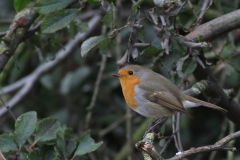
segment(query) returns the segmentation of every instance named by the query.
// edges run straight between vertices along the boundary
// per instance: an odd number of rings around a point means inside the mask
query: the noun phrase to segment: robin
[[[151,127],[148,128],[147,133],[160,123],[164,123],[167,119],[169,117],[179,112],[183,113],[190,117],[193,117],[184,109],[201,105],[211,108],[216,109],[225,113],[228,111],[220,107],[210,103],[199,100],[193,97],[187,95],[181,92],[178,87],[174,84],[168,79],[163,76],[144,67],[137,65],[127,65],[119,70],[118,74],[111,75],[119,78],[121,85],[124,97],[128,105],[135,111],[143,116],[156,119],[156,121],[152,122]]]

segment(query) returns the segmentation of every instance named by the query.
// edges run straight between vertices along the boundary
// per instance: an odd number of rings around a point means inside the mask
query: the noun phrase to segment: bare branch
[[[144,48],[150,46],[150,43],[134,43],[133,46],[134,47]]]
[[[3,99],[1,93],[0,95],[0,99],[5,107],[6,107],[9,112],[15,121],[16,121],[16,117],[15,116],[12,112],[9,106],[7,105]]]
[[[39,78],[39,77],[53,68],[59,64],[63,60],[68,56],[70,55],[74,47],[78,46],[80,42],[84,41],[95,29],[96,28],[98,23],[100,22],[102,17],[99,15],[95,15],[89,22],[89,31],[85,33],[78,33],[73,40],[69,41],[65,46],[65,48],[66,50],[61,49],[56,55],[56,56],[55,60],[42,65],[35,69],[35,71],[28,76],[27,75],[26,79],[19,81],[18,85],[15,85],[18,87],[15,87],[11,86],[15,89],[22,85],[22,81],[24,81],[24,84],[20,91],[17,92],[14,96],[8,103],[10,107],[11,108],[15,107],[30,91]],[[1,107],[0,110],[0,117],[5,114],[7,110],[3,107]]]
[[[144,157],[144,160],[148,160],[152,158],[151,157],[155,160],[162,160],[161,156],[158,154],[153,144],[154,138],[154,134],[152,133],[148,133],[142,141],[138,142],[135,146],[138,150],[142,150],[142,153]]]
[[[4,94],[9,93],[15,91],[21,87],[26,83],[26,80],[30,77],[28,76],[25,77],[7,86],[3,88],[2,89],[0,92],[0,94]]]
[[[193,29],[197,24],[201,23],[202,19],[204,15],[208,10],[210,7],[211,5],[212,7],[213,0],[205,0],[201,9],[201,12],[197,20],[192,26]]]
[[[168,140],[163,147],[159,154],[162,155],[165,151],[172,140],[174,136],[174,133]]]
[[[98,94],[99,87],[102,77],[103,72],[105,68],[107,56],[104,54],[102,54],[102,59],[101,63],[100,68],[97,79],[95,84],[94,91],[89,107],[87,107],[88,112],[86,118],[86,123],[85,128],[87,129],[89,127],[89,123],[91,119],[92,113],[92,111],[95,105],[97,96]]]
[[[190,8],[191,8],[193,12],[195,17],[198,18],[198,16],[190,0],[188,0],[188,4]]]
[[[175,126],[176,122],[175,119],[175,115],[173,115],[172,118],[172,131],[175,144],[175,146],[178,151],[178,152],[182,152],[181,151],[179,147],[178,140],[177,142],[177,137],[175,133],[179,132],[177,131]]]
[[[196,148],[192,148],[186,151],[182,152],[175,156],[169,159],[166,160],[179,160],[185,157],[195,154],[206,152],[220,150],[227,150],[234,151],[237,149],[233,148],[227,148],[223,146],[232,140],[237,138],[240,137],[240,131],[239,131],[237,132],[236,132],[225,137],[217,142],[213,145],[210,145]]]
[[[100,136],[98,137],[102,137],[114,129],[120,124],[124,122],[126,120],[126,116],[123,117],[117,120],[110,125],[106,128],[100,131],[98,135]]]
[[[213,145],[211,145],[195,148],[191,148],[188,150],[181,152],[177,153],[176,156],[173,157],[165,160],[179,160],[191,155],[192,155],[205,152],[221,150],[225,150],[236,151],[236,148],[226,148],[225,145],[226,144],[231,141],[235,139],[240,137],[240,131],[239,131],[225,137],[217,142]],[[163,158],[158,154],[156,154],[156,150],[152,144],[153,143],[153,139],[154,135],[155,134],[151,133],[146,135],[149,135],[145,137],[149,137],[150,135],[150,138],[144,138],[141,145],[137,144],[136,145],[137,147],[143,150],[151,157],[152,157],[157,160],[161,160]]]
[[[29,28],[32,24],[34,20],[38,17],[38,13],[35,11],[33,7],[27,7],[16,15],[16,19],[15,20],[11,25],[5,36],[1,39],[4,41],[0,44],[0,48],[1,52],[0,57],[1,61],[0,66],[0,74],[8,61],[14,53],[19,44],[20,44],[28,31]]]
[[[238,28],[240,28],[240,17],[239,19],[240,13],[240,9],[238,10],[237,10],[222,16],[215,19],[200,26],[194,29],[195,30],[184,37],[190,41],[198,42],[198,35],[202,35],[201,41],[210,41],[222,35],[223,34]]]
[[[240,73],[240,69],[239,69],[232,63],[228,60],[223,57],[214,50],[216,49],[213,49],[213,51],[216,56],[217,57],[223,61],[224,62],[230,65],[239,73]]]

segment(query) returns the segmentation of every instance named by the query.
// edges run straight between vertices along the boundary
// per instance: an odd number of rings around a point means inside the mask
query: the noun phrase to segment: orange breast
[[[127,103],[132,109],[136,109],[138,105],[138,104],[135,99],[136,98],[134,98],[136,94],[134,90],[136,85],[142,81],[142,79],[137,77],[129,79],[129,78],[122,76],[124,77],[120,77],[120,82],[121,84],[124,97]]]

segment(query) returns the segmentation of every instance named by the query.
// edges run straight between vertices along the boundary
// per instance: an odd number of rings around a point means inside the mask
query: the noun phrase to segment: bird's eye
[[[132,75],[133,73],[133,71],[129,71],[129,73],[127,74]]]

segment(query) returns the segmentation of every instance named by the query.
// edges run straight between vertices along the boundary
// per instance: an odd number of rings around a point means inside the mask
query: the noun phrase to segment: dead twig
[[[0,95],[0,99],[5,107],[6,107],[8,111],[16,122],[16,117],[15,116],[11,110],[7,103],[5,103],[5,101],[3,99],[1,93]]]
[[[102,54],[102,59],[100,68],[97,79],[95,84],[94,91],[89,107],[87,107],[88,112],[86,118],[86,123],[85,128],[87,129],[89,127],[89,123],[91,119],[92,113],[92,111],[95,105],[96,100],[98,93],[99,87],[102,77],[103,72],[105,68],[107,56],[104,54]]]

